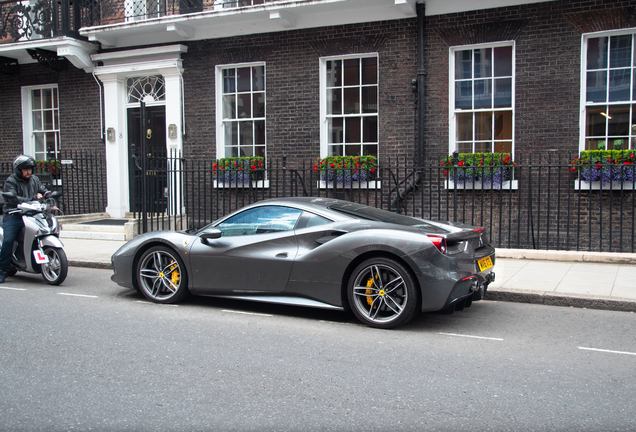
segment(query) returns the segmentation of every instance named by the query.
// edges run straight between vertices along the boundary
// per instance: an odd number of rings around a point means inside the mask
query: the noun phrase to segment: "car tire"
[[[187,276],[184,264],[180,257],[170,248],[163,246],[155,246],[145,251],[141,256],[138,262],[136,270],[136,276],[139,288],[145,297],[154,302],[159,303],[175,303],[184,299],[189,293],[187,286]]]
[[[347,293],[350,306],[355,316],[362,322],[371,327],[388,329],[404,324],[418,314],[419,296],[416,284],[410,271],[398,262],[392,259],[381,257],[365,260],[354,269],[348,283]]]

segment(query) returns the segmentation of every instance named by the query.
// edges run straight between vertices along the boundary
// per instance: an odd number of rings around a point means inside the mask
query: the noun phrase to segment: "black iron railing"
[[[585,182],[572,168],[571,161],[578,155],[548,154],[518,154],[505,180],[488,183],[487,166],[464,169],[462,182],[460,166],[446,167],[435,161],[418,168],[403,158],[383,159],[369,182],[340,184],[324,179],[312,162],[285,158],[269,161],[252,176],[220,176],[214,173],[214,159],[188,158],[173,153],[168,155],[154,156],[145,161],[146,183],[142,188],[140,175],[131,177],[131,206],[146,231],[165,229],[178,230],[203,226],[245,205],[270,198],[299,196],[332,197],[361,203],[426,219],[460,222],[485,227],[495,247],[576,251],[636,252],[636,182]],[[65,214],[102,213],[106,207],[106,166],[103,153],[73,152],[61,154],[61,163],[54,170],[37,168],[50,188],[61,188],[64,193],[60,206]],[[0,164],[1,181],[12,172],[11,163]],[[631,170],[634,179],[636,165],[620,165],[620,170]],[[618,168],[609,164],[598,168],[602,171]]]
[[[80,28],[109,24],[133,22],[173,15],[180,15],[212,10],[220,10],[255,6],[282,0],[31,0],[27,1],[9,0],[0,2],[0,43],[15,42],[62,36],[79,37]]]

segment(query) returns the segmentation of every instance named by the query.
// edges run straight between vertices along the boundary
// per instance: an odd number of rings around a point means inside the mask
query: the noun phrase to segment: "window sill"
[[[214,188],[223,189],[246,189],[250,188],[255,189],[260,189],[269,188],[269,180],[264,180],[252,181],[251,184],[247,183],[239,183],[233,182],[229,183],[223,182],[219,182],[215,180],[214,183]]]
[[[446,180],[444,183],[445,189],[470,190],[518,190],[518,180],[507,181],[503,182],[500,187],[491,185],[491,183],[483,184],[479,181],[473,182],[466,182],[455,184],[453,180]]]
[[[616,182],[601,184],[601,181],[593,181],[591,182],[575,180],[574,185],[575,190],[599,190],[632,191],[636,190],[634,182]]]
[[[353,182],[345,184],[341,183],[334,184],[334,182],[327,182],[322,180],[317,182],[317,188],[322,189],[328,189],[351,190],[368,190],[381,189],[381,181],[359,182]]]

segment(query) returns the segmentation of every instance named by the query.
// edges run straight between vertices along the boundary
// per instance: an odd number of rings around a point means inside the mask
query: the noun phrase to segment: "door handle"
[[[286,258],[288,257],[288,253],[286,252],[283,252],[276,254],[276,257],[279,258]]]

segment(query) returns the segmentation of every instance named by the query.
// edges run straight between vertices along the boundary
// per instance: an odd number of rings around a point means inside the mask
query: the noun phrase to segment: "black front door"
[[[163,213],[167,210],[167,188],[165,106],[145,107],[128,109],[128,143],[129,149],[130,207],[132,212]],[[143,128],[142,125],[142,110],[146,110],[143,116]]]

